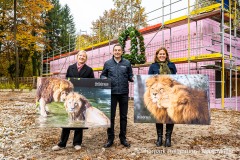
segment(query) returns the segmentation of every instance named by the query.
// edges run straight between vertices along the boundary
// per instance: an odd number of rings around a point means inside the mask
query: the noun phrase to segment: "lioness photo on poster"
[[[81,78],[77,79],[72,78],[68,80],[59,78],[50,77],[48,78],[38,78],[38,88],[37,90],[36,101],[39,107],[39,115],[38,122],[41,127],[74,127],[78,128],[87,127],[96,127],[100,126],[105,127],[110,127],[110,113],[111,91],[111,85],[110,80]]]
[[[195,74],[193,75],[136,75],[134,83],[134,122],[139,123],[163,123],[186,124],[210,124],[209,93],[208,77],[205,75]]]

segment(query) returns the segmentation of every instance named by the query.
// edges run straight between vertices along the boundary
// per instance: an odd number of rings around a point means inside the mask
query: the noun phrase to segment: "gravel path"
[[[53,152],[51,149],[58,141],[60,136],[61,128],[39,128],[35,122],[38,117],[38,110],[35,106],[34,98],[35,92],[0,92],[0,159],[26,159],[30,160],[41,159],[54,159],[58,160],[77,159],[93,160],[110,159],[170,159],[238,159],[240,155],[240,112],[211,109],[211,125],[175,125],[172,140],[172,147],[168,148],[155,146],[156,135],[155,124],[140,124],[133,123],[133,101],[129,102],[130,107],[128,117],[128,129],[127,138],[131,144],[131,148],[124,148],[120,143],[118,138],[119,128],[119,118],[117,115],[116,124],[116,135],[114,144],[111,148],[107,149],[102,148],[105,142],[107,137],[105,128],[99,128],[84,130],[82,149],[76,152],[71,146],[72,140],[72,133],[70,137],[67,148],[63,150]]]

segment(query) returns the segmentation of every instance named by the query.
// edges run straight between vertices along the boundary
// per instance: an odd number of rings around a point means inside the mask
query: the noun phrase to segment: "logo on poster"
[[[100,87],[104,86],[105,87],[109,86],[109,83],[97,82],[95,82],[95,86],[100,86]]]
[[[146,120],[150,120],[151,118],[151,116],[138,115],[137,114],[137,119]]]

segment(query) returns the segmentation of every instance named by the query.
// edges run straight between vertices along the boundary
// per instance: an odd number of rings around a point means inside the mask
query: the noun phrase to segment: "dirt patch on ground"
[[[128,127],[127,136],[128,140],[131,144],[131,148],[124,148],[120,143],[118,138],[119,128],[119,117],[117,112],[116,127],[116,135],[114,144],[111,148],[107,149],[102,148],[107,139],[106,128],[101,128],[89,129],[84,131],[82,149],[76,152],[72,146],[72,133],[69,139],[68,146],[66,149],[54,152],[50,149],[59,141],[61,130],[60,128],[41,128],[37,127],[35,122],[38,117],[38,110],[35,106],[34,98],[35,92],[0,92],[0,159],[55,159],[59,160],[72,159],[145,159],[229,159],[238,159],[240,156],[240,112],[223,110],[211,109],[211,125],[175,125],[172,137],[172,147],[167,148],[155,146],[156,134],[155,124],[139,124],[133,123],[133,101],[129,101]]]

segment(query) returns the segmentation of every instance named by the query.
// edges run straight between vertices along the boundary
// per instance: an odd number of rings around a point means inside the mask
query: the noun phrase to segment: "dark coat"
[[[148,71],[148,74],[160,74],[159,70],[160,68],[160,67],[159,63],[155,62],[156,63],[151,64]],[[171,72],[171,74],[176,74],[177,72],[177,70],[175,64],[171,62],[168,62],[168,66]]]
[[[111,93],[114,94],[125,94],[129,93],[129,86],[128,81],[133,82],[133,74],[131,64],[129,61],[123,58],[121,59],[119,63],[116,62],[113,57],[111,59],[105,62],[100,78],[107,78],[111,79]]]
[[[94,76],[93,69],[87,65],[85,63],[83,66],[80,71],[81,72],[78,72],[77,65],[77,63],[76,63],[72,65],[71,65],[68,67],[66,77],[69,78],[94,78]]]
[[[81,72],[78,72],[77,65],[77,63],[74,64],[69,66],[67,70],[66,78],[94,78],[94,74],[93,69],[85,64],[83,66],[80,71]],[[69,130],[67,129],[72,129],[76,131],[78,130],[78,132],[82,132],[83,129],[81,128],[63,128],[62,132],[62,136],[67,137],[66,132]],[[79,134],[78,138],[82,139],[82,135],[80,136]],[[76,135],[76,132],[75,133]]]

